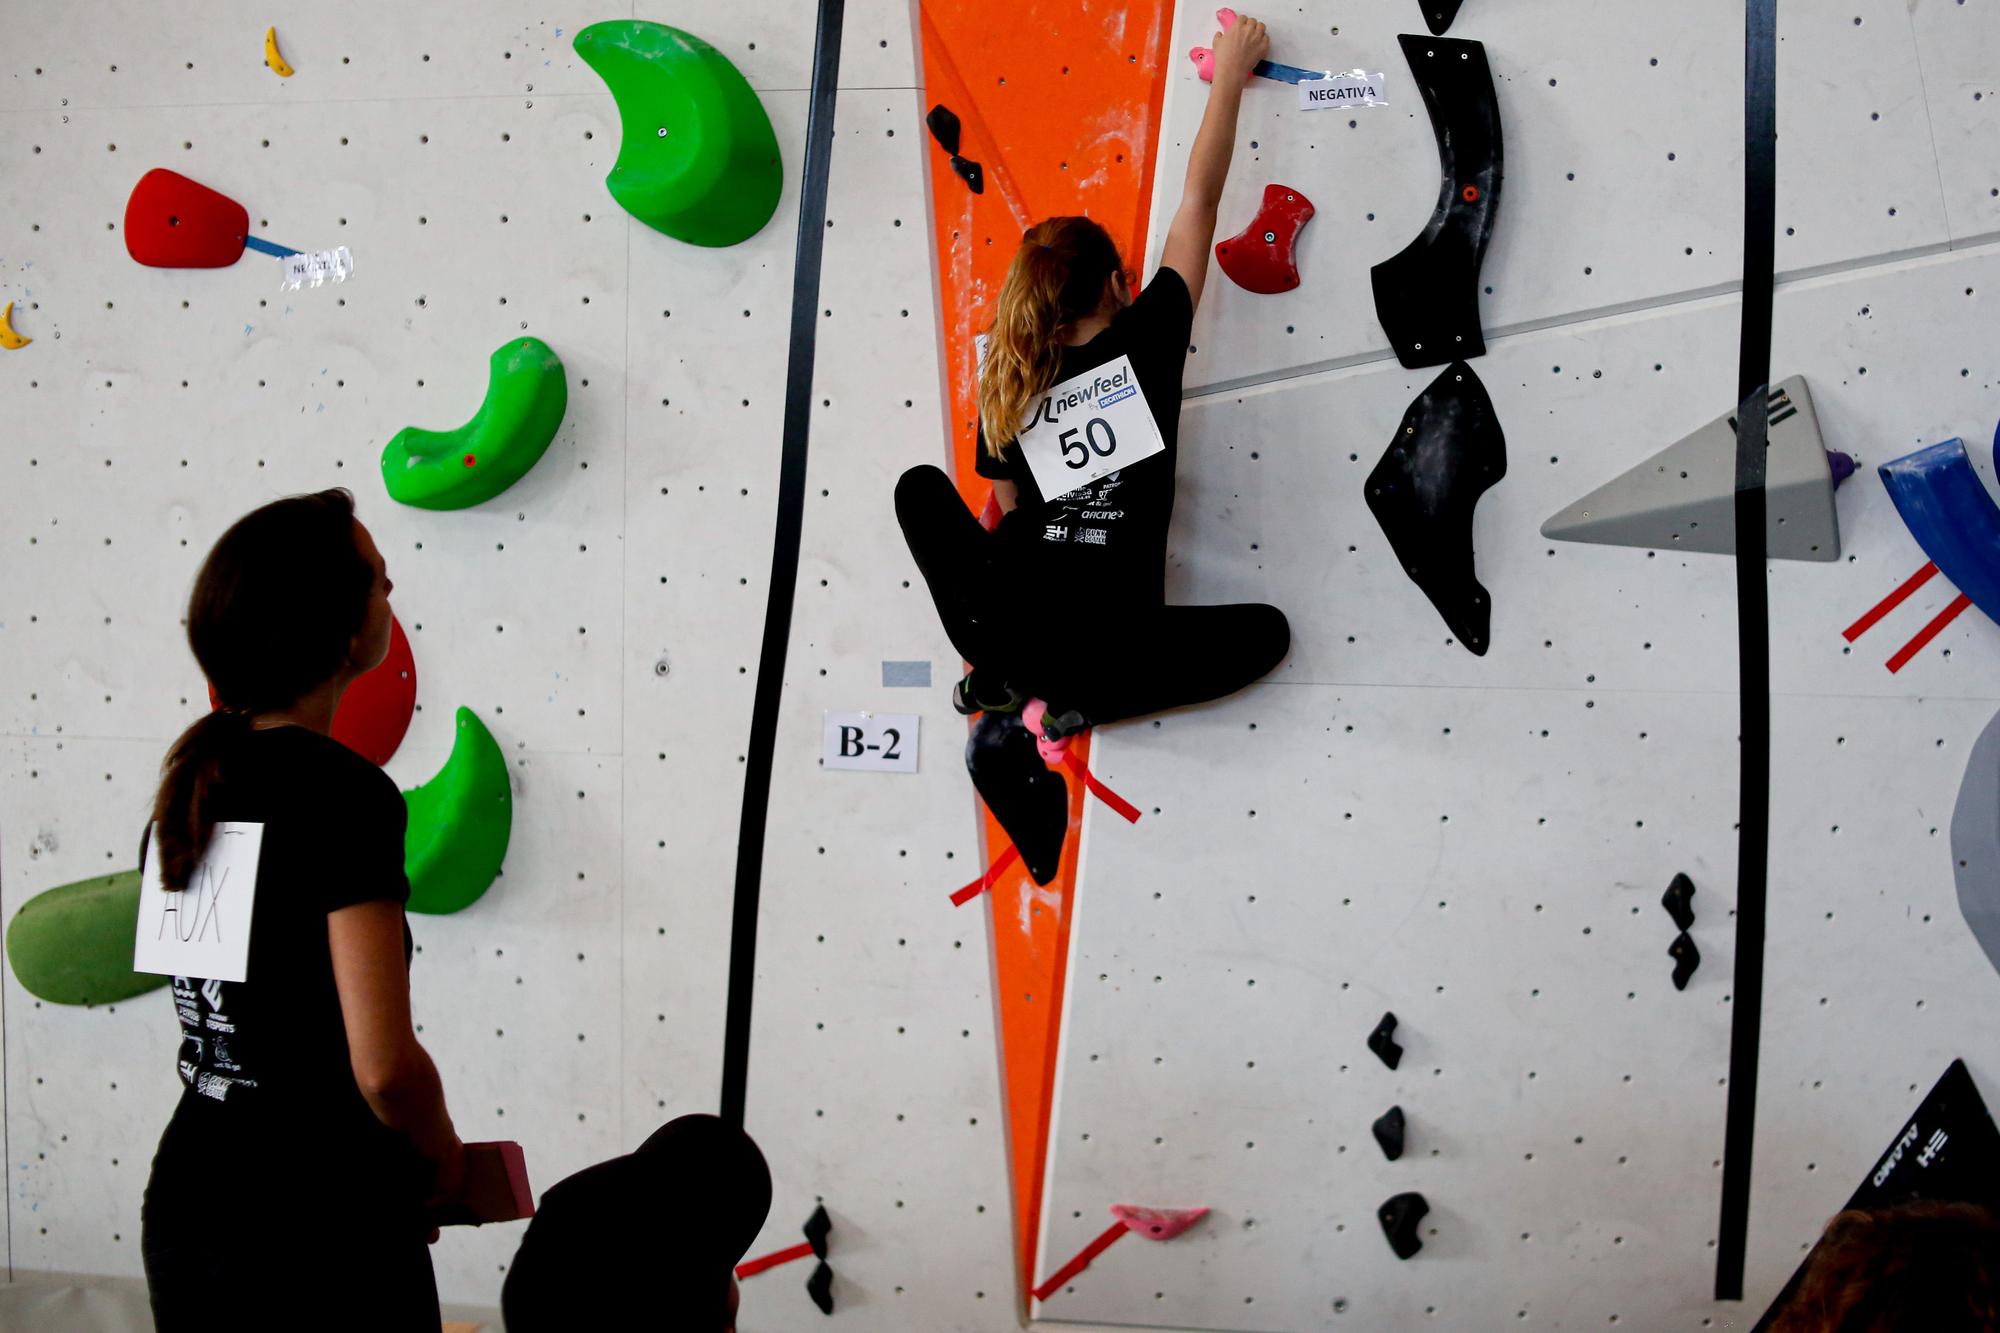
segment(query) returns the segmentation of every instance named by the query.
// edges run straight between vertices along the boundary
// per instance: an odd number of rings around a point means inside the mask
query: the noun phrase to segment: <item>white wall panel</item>
[[[1092,755],[1106,781],[1154,815],[1135,827],[1091,813],[1086,829],[1041,1272],[1051,1271],[1103,1227],[1107,1203],[1209,1204],[1217,1214],[1168,1248],[1122,1245],[1039,1308],[1053,1317],[1147,1327],[1171,1316],[1201,1329],[1440,1326],[1724,1328],[1746,1312],[1711,1300],[1731,1003],[1738,712],[1732,563],[1727,558],[1545,542],[1537,528],[1553,511],[1729,407],[1737,302],[1721,297],[1506,336],[1475,363],[1509,438],[1509,470],[1476,511],[1477,568],[1495,603],[1492,652],[1474,659],[1405,576],[1363,502],[1362,484],[1428,372],[1381,362],[1198,397],[1185,407],[1171,601],[1271,600],[1293,620],[1290,662],[1233,701],[1106,729]],[[1986,1023],[1997,981],[1958,916],[1945,828],[1968,748],[2000,700],[1991,672],[2000,630],[1971,612],[1894,676],[1882,662],[1954,594],[1928,589],[1849,650],[1839,631],[1925,561],[1872,472],[1874,464],[1956,434],[1990,477],[1992,245],[1790,282],[1778,295],[1773,372],[1807,376],[1828,442],[1864,464],[1840,495],[1843,560],[1770,563],[1774,703],[1770,929],[1748,1297],[1761,1310],[1925,1087],[1957,1056],[1990,1088],[2000,1060]],[[1658,898],[1676,870],[1693,876],[1701,966],[1684,995],[1670,988],[1672,926]],[[1372,1210],[1409,1188],[1430,1200],[1423,1253],[1398,1264]],[[1409,1155],[1385,1162],[1368,1128],[1394,1102],[1411,1120]],[[1393,1075],[1364,1046],[1383,1010],[1399,1014],[1405,1062]]]
[[[1548,0],[1501,6],[1473,2],[1446,36],[1484,42],[1501,113],[1505,166],[1498,219],[1482,273],[1481,319],[1489,334],[1734,288],[1742,275],[1742,8],[1714,0],[1654,9]],[[1416,237],[1436,204],[1439,174],[1435,135],[1396,35],[1424,31],[1416,7],[1393,0],[1343,6],[1334,25],[1304,12],[1270,15],[1273,59],[1310,68],[1382,70],[1391,106],[1301,113],[1293,87],[1259,79],[1247,91],[1218,231],[1226,237],[1247,224],[1268,181],[1298,187],[1319,210],[1298,241],[1302,286],[1284,295],[1205,302],[1195,324],[1189,389],[1259,382],[1277,375],[1390,355],[1375,312],[1368,271]],[[1859,0],[1846,8],[1792,6],[1781,13],[1777,268],[1786,275],[1946,243],[1949,238],[1912,23],[1901,0]],[[1183,58],[1170,74],[1151,242],[1156,263],[1208,89]],[[1204,5],[1179,5],[1177,51],[1208,42],[1215,29]]]

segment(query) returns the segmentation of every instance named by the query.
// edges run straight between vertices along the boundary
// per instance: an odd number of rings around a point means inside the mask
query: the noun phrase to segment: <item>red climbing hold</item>
[[[172,268],[212,268],[232,265],[241,257],[248,228],[247,209],[229,197],[170,170],[157,167],[142,176],[129,197],[124,220],[124,238],[130,256],[141,265]]]
[[[413,716],[416,691],[416,673],[410,644],[399,621],[392,616],[390,646],[382,664],[352,681],[341,697],[332,724],[331,737],[378,766],[385,765],[398,749]],[[207,691],[212,709],[221,705],[212,684]]]
[[[1269,294],[1292,290],[1301,284],[1295,257],[1295,241],[1302,226],[1314,216],[1314,206],[1300,191],[1274,183],[1266,185],[1261,207],[1244,231],[1215,245],[1215,251],[1219,265],[1227,276],[1248,291]]]

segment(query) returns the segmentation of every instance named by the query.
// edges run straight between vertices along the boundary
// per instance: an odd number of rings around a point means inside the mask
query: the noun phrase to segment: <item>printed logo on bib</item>
[[[249,940],[264,824],[219,821],[185,888],[167,893],[156,857],[157,829],[149,840],[143,869],[133,965],[135,971],[229,982],[246,981]],[[219,1004],[219,991],[204,990],[212,1007]]]
[[[1128,356],[1123,355],[1054,386],[1033,407],[1029,422],[1016,439],[1044,500],[1053,501],[1120,469],[1164,452],[1166,447]]]

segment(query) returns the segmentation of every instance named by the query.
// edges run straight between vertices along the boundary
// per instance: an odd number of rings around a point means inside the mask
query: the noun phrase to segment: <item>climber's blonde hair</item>
[[[1115,243],[1099,224],[1083,216],[1044,219],[1026,232],[999,292],[978,387],[978,408],[986,448],[996,459],[1022,428],[1034,399],[1053,384],[1063,348],[1056,336],[1062,327],[1092,314],[1101,306],[1106,281],[1121,268]]]

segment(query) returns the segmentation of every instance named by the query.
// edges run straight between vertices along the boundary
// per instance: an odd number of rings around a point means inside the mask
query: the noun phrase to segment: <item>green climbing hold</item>
[[[564,364],[546,344],[534,337],[522,337],[502,345],[490,356],[488,389],[478,412],[464,425],[448,432],[409,427],[398,432],[385,449],[380,462],[388,495],[400,503],[432,510],[462,509],[496,497],[521,478],[543,455],[561,423],[568,403]]]
[[[70,1005],[96,1005],[116,1002],[159,988],[170,980],[166,976],[135,972],[132,967],[142,872],[134,869],[54,887],[28,900],[16,913],[6,932],[6,951],[18,981],[28,992],[47,1002]]]
[[[471,710],[460,706],[456,714],[456,739],[449,759],[431,780],[404,794],[408,813],[404,863],[411,886],[408,910],[441,915],[460,911],[482,896],[499,872],[511,837],[512,796],[505,756],[487,728]]]
[[[759,231],[775,212],[782,190],[781,157],[769,117],[754,91],[728,58],[688,32],[640,19],[589,24],[574,37],[574,49],[604,80],[618,105],[623,132],[618,157],[605,182],[616,202],[637,219],[670,236],[693,244],[715,247],[735,245]]]

